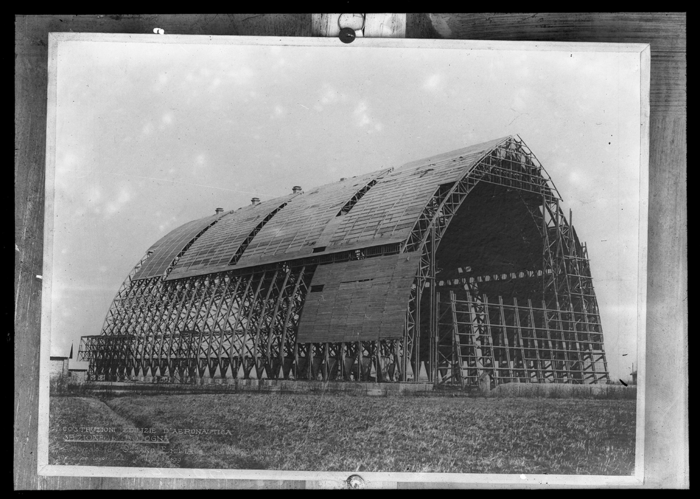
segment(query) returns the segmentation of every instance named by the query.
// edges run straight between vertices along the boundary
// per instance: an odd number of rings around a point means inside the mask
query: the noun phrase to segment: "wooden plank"
[[[452,338],[451,342],[453,346],[453,357],[456,356],[452,361],[458,363],[457,369],[453,369],[453,373],[459,376],[459,381],[462,388],[464,388],[465,382],[462,369],[463,367],[462,351],[460,341],[457,316],[456,301],[456,296],[454,292],[450,290],[450,310],[452,318],[452,329],[451,327]],[[478,361],[477,363],[477,371],[478,369]]]
[[[330,36],[335,37],[339,36],[340,26],[356,29],[356,36],[368,37],[395,38],[401,38],[405,37],[406,27],[406,14],[385,14],[367,13],[364,22],[364,30],[360,31],[362,27],[362,21],[359,15],[354,16],[346,14],[340,19],[341,14],[311,14],[311,30],[313,36]],[[341,23],[339,26],[339,19]]]
[[[483,299],[484,311],[484,320],[486,328],[486,333],[480,336],[486,336],[489,344],[490,355],[491,359],[493,372],[495,380],[497,386],[499,383],[499,372],[500,364],[496,360],[494,348],[493,343],[493,335],[491,329],[490,319],[489,314],[489,306],[488,299],[486,295],[484,295]]]
[[[551,335],[551,331],[549,327],[549,321],[546,309],[546,304],[544,300],[542,302],[542,308],[543,326],[546,332],[546,336],[550,354],[550,370],[554,373],[554,379],[557,383],[559,379],[556,374],[556,370],[555,365],[559,362],[556,356],[555,352],[558,351],[558,344],[552,340]],[[557,345],[557,348],[554,346]]]
[[[502,296],[499,295],[499,306],[500,332],[501,338],[505,347],[506,360],[508,368],[508,373],[510,381],[514,380],[513,379],[513,374],[511,361],[510,354],[510,348],[507,331],[506,324],[505,314],[504,312]]]
[[[530,372],[527,363],[525,345],[522,332],[520,318],[520,310],[518,307],[517,298],[513,296],[514,314],[514,318],[517,334],[516,338],[520,349],[520,354],[521,360],[523,364],[523,369],[525,374],[525,378],[529,381],[531,380]]]
[[[537,374],[538,382],[542,382],[544,379],[542,361],[540,357],[540,348],[537,333],[537,328],[534,315],[531,299],[528,299],[528,308],[529,316],[528,314],[531,329],[534,340],[536,356],[537,368]]]

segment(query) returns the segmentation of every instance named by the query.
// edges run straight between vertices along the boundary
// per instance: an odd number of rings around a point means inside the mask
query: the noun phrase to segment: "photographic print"
[[[142,473],[195,470],[358,474],[393,473],[635,476],[639,423],[637,381],[645,332],[648,73],[647,45],[432,41],[360,39],[346,45],[337,40],[155,35],[51,35],[47,163],[47,249],[42,340],[43,431],[39,459],[51,473]]]

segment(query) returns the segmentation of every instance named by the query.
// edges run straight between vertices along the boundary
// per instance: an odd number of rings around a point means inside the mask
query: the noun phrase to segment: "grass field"
[[[635,401],[526,398],[361,397],[338,394],[328,395],[294,394],[275,395],[234,393],[113,397],[103,400],[87,397],[51,397],[49,462],[55,464],[205,468],[396,472],[521,473],[630,475],[634,472],[635,420]],[[169,442],[134,443],[64,442],[66,434],[90,436],[97,432],[79,427],[109,428],[100,438],[116,439],[143,434],[141,428],[147,428],[145,437]],[[206,435],[202,430],[216,430]]]

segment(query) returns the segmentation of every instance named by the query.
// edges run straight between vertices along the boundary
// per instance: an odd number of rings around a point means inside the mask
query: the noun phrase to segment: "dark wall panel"
[[[403,337],[404,319],[413,280],[417,272],[420,259],[419,253],[404,253],[400,254],[319,266],[314,275],[301,318],[297,338],[299,343],[364,341]]]

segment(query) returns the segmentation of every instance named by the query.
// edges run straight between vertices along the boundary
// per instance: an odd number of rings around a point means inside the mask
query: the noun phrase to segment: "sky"
[[[563,198],[563,211],[571,209],[578,236],[587,244],[600,312],[611,379],[628,378],[636,359],[639,207],[640,89],[639,56],[633,52],[431,49],[241,45],[214,43],[158,43],[61,40],[57,48],[55,174],[51,315],[51,355],[67,355],[72,343],[77,354],[81,336],[99,334],[110,303],[128,273],[156,240],[185,222],[213,214],[216,207],[231,210],[249,204],[252,197],[268,199],[289,193],[296,184],[305,189],[509,135],[518,133],[548,171]]]

